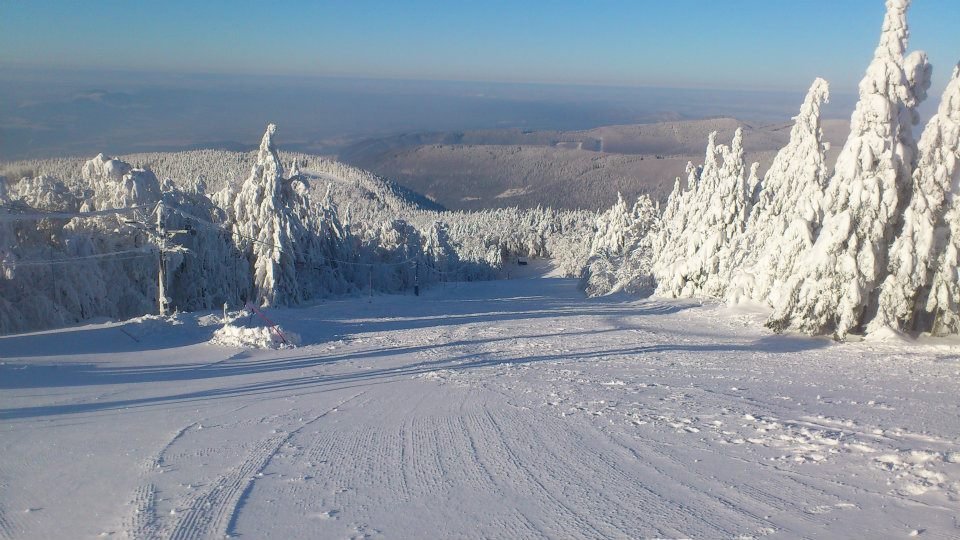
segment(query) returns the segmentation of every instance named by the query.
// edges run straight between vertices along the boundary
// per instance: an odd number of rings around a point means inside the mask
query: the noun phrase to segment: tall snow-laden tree
[[[872,62],[859,86],[860,98],[851,120],[851,132],[840,154],[824,198],[825,217],[816,243],[799,259],[766,325],[778,332],[790,326],[812,334],[832,332],[839,340],[860,327],[876,304],[876,291],[886,274],[888,248],[901,224],[901,217],[908,201],[916,154],[912,128],[918,118],[915,109],[929,86],[929,66],[923,53],[915,53],[904,59],[908,35],[906,16],[909,0],[888,0],[881,38]]]
[[[730,271],[732,242],[742,232],[746,222],[750,196],[745,170],[742,129],[738,128],[730,147],[715,144],[716,133],[710,133],[704,165],[698,174],[690,173],[691,189],[683,195],[679,205],[681,209],[673,219],[674,223],[667,225],[665,250],[658,256],[656,268],[658,294],[670,297],[722,297],[726,284],[725,275]]]
[[[794,123],[788,144],[776,155],[762,182],[743,235],[738,238],[734,248],[732,280],[727,292],[727,299],[734,303],[744,300],[767,301],[772,291],[778,291],[799,256],[810,247],[822,217],[821,201],[826,183],[825,147],[821,126],[821,107],[829,99],[829,87],[825,80],[818,78],[810,87]]]
[[[618,200],[610,209],[598,216],[596,223],[596,231],[592,244],[592,254],[605,253],[613,255],[623,255],[629,229],[632,223],[631,212],[619,191]]]
[[[681,234],[686,225],[686,211],[699,178],[700,168],[694,166],[692,162],[688,162],[686,168],[687,179],[686,188],[682,185],[679,177],[675,178],[675,183],[660,217],[660,226],[654,240],[654,273],[658,280],[662,278],[666,279],[667,274],[671,273],[675,253],[679,248]]]
[[[673,296],[672,292],[682,287],[683,280],[678,271],[678,267],[686,253],[687,243],[686,230],[690,216],[693,198],[697,191],[702,169],[688,162],[686,169],[687,179],[686,189],[683,188],[678,177],[660,219],[660,225],[653,241],[653,274],[657,288],[657,294],[669,296]],[[707,155],[712,155],[714,135],[712,133],[708,140]]]
[[[658,212],[648,195],[641,195],[628,213],[624,200],[620,196],[616,204],[598,219],[598,228],[591,257],[588,261],[580,284],[588,296],[599,296],[621,291],[632,293],[651,291],[653,284],[652,269],[654,239],[658,231]],[[608,227],[612,223],[619,223],[614,227]],[[600,225],[606,226],[606,233]]]
[[[946,233],[949,239],[938,260],[937,269],[931,280],[930,292],[924,309],[931,317],[931,332],[936,335],[960,334],[960,199],[957,195],[960,186],[955,175],[953,182],[953,192],[950,206],[945,215]]]
[[[929,122],[920,141],[920,162],[914,176],[913,198],[905,216],[903,232],[893,246],[890,263],[891,274],[883,284],[877,316],[870,324],[871,333],[887,327],[902,330],[931,331],[936,334],[960,334],[960,215],[960,107],[960,66],[956,66],[936,114]]]
[[[297,280],[294,247],[295,232],[292,228],[291,211],[284,199],[283,188],[283,168],[273,143],[276,126],[270,123],[261,141],[257,161],[233,201],[233,228],[237,243],[248,256],[252,266],[254,302],[262,306],[293,304],[303,299]]]

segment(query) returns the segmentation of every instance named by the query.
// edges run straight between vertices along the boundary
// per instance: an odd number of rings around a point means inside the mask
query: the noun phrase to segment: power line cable
[[[38,221],[44,219],[61,219],[84,218],[121,214],[142,210],[155,209],[155,206],[135,206],[131,207],[118,208],[86,212],[45,212],[19,213],[0,213],[0,222],[21,221]],[[15,208],[4,205],[3,208],[9,212]]]
[[[79,263],[84,261],[123,255],[138,254],[134,256],[118,258],[114,260],[123,260],[134,259],[150,255],[154,255],[157,253],[155,249],[142,249],[125,250],[82,256],[66,258],[39,260],[13,261],[4,261],[0,260],[0,265],[7,266],[15,268],[19,267],[42,266],[64,264]]]

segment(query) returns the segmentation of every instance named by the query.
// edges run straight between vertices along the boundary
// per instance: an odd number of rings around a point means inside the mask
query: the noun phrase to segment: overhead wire
[[[22,261],[18,261],[0,260],[0,266],[13,267],[11,268],[24,267],[79,263],[90,260],[125,255],[138,254],[134,256],[122,257],[118,257],[114,260],[123,260],[134,259],[150,255],[156,255],[157,251],[153,248],[143,249],[145,248],[137,249],[108,252],[90,255],[66,258],[50,259],[37,259]]]
[[[16,208],[8,205],[0,205],[0,208],[4,208],[8,212],[0,213],[0,222],[19,221],[38,221],[44,219],[62,219],[85,218],[128,213],[141,210],[147,210],[155,208],[155,205],[151,206],[136,206],[121,208],[108,209],[96,211],[84,212],[39,212],[34,211],[30,213],[16,213],[12,210]]]

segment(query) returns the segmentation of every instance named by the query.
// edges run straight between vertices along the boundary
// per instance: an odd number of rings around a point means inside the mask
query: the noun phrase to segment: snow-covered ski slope
[[[773,335],[761,329],[764,314],[681,301],[584,299],[572,280],[514,276],[514,280],[435,286],[420,296],[380,296],[328,302],[301,309],[271,310],[267,313],[304,342],[298,349],[238,350],[205,343],[219,326],[217,314],[190,314],[171,321],[152,317],[0,338],[0,538],[328,538],[547,537],[558,538],[739,537],[818,538],[960,538],[960,358],[957,341],[837,344],[823,339]]]

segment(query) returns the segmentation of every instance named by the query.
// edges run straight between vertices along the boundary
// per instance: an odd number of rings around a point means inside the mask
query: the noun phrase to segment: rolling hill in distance
[[[672,188],[676,177],[685,177],[687,162],[701,164],[709,132],[718,131],[717,144],[728,144],[737,128],[743,128],[747,162],[760,162],[760,174],[766,170],[776,153],[789,139],[791,122],[764,124],[742,122],[732,118],[671,121],[644,124],[613,125],[578,131],[506,129],[453,132],[411,133],[360,141],[341,150],[337,157],[342,161],[392,179],[450,209],[474,210],[483,208],[552,206],[557,208],[597,210],[614,203],[618,191],[630,200],[646,192],[656,199],[664,200]],[[824,120],[824,139],[832,144],[826,158],[831,166],[849,130],[847,120]]]

